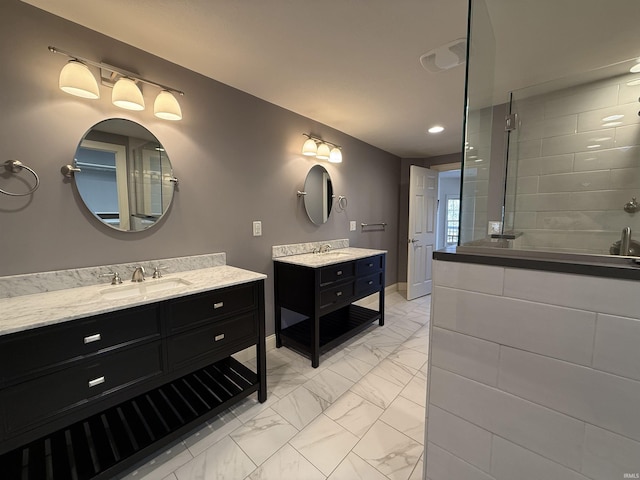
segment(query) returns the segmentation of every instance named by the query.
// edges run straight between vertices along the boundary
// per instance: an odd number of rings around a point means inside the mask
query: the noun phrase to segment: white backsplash
[[[278,258],[286,256],[310,253],[315,249],[325,244],[329,244],[333,250],[343,248],[349,248],[349,239],[335,239],[335,240],[301,243],[284,245],[272,246],[272,258]]]
[[[6,298],[93,285],[100,283],[109,284],[109,277],[102,278],[97,275],[113,272],[118,272],[124,281],[129,279],[134,269],[138,266],[143,266],[147,272],[147,275],[151,275],[155,266],[163,266],[162,273],[168,274],[204,268],[226,265],[226,253],[221,253],[208,254],[152,260],[100,266],[34,273],[0,277],[0,298]]]

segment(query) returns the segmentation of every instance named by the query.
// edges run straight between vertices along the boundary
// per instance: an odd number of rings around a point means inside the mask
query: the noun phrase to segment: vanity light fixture
[[[100,97],[97,81],[87,66],[99,67],[101,71],[101,84],[113,88],[112,95],[112,101],[114,105],[126,109],[140,111],[145,109],[145,103],[139,84],[143,83],[156,87],[161,90],[154,102],[154,115],[159,118],[167,120],[182,120],[182,111],[174,94],[183,96],[184,92],[141,77],[134,73],[105,63],[90,60],[52,46],[47,47],[51,53],[58,53],[66,56],[71,59],[63,68],[60,74],[59,83],[60,89],[68,93],[84,98],[96,99]]]
[[[114,85],[112,91],[112,103],[117,106],[124,109],[138,111],[144,110],[145,106],[144,99],[140,90],[133,79],[122,77]]]
[[[342,154],[340,149],[336,147],[334,147],[331,151],[330,153],[329,162],[334,163],[342,163]]]
[[[321,139],[321,138],[309,134],[303,133],[307,138],[303,145],[302,152],[304,156],[314,156],[320,160],[327,160],[333,163],[342,163],[342,157],[341,146],[335,144]]]
[[[154,114],[156,117],[168,120],[178,120],[182,119],[182,114],[180,106],[177,100],[169,90],[163,90],[157,96],[154,103]]]
[[[312,138],[308,138],[303,145],[303,149],[302,151],[303,155],[308,156],[313,156],[315,157],[317,155],[318,147],[316,143]]]
[[[321,143],[318,147],[318,152],[317,150],[316,158],[320,160],[328,160],[330,157],[330,147],[325,143]]]
[[[83,98],[94,99],[100,98],[99,88],[96,79],[90,71],[87,65],[77,60],[70,60],[63,68],[60,73],[59,80],[59,88],[67,93],[78,96]]]

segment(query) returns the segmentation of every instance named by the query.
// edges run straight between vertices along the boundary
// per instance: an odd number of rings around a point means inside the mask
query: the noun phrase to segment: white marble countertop
[[[329,251],[331,252],[318,254],[310,253],[286,256],[275,258],[273,260],[279,262],[288,263],[313,268],[319,268],[325,266],[368,257],[388,253],[384,250],[378,250],[352,247],[348,247]]]
[[[111,300],[106,298],[101,292],[113,292],[120,288],[136,285],[126,280],[120,285],[105,283],[94,285],[0,299],[0,335],[4,335],[81,318],[92,315],[109,312],[220,288],[246,283],[257,280],[266,279],[266,275],[225,265],[188,271],[165,275],[159,281],[149,278],[139,285],[151,286],[154,281],[166,282],[177,278],[189,283],[172,288],[152,293]]]

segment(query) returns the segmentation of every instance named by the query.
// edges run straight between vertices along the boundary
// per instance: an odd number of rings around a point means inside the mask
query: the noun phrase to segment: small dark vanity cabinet
[[[255,391],[260,402],[266,401],[266,364],[264,310],[264,279],[241,284],[10,334],[0,337],[0,477],[4,479],[108,479],[127,468]],[[257,368],[255,372],[230,356],[250,346],[257,346]]]
[[[275,260],[274,265],[276,347],[287,346],[310,358],[314,368],[318,366],[320,356],[366,328],[375,321],[384,326],[385,253],[314,268],[309,266]],[[375,293],[379,293],[378,311],[352,304],[354,302]],[[290,325],[283,325],[283,308],[305,317],[305,318]]]

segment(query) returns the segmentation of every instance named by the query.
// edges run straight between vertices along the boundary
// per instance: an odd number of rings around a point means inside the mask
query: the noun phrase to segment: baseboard
[[[397,286],[398,291],[407,291],[407,283],[405,282],[399,282],[396,284]]]
[[[390,294],[398,291],[401,290],[400,285],[402,284],[398,283],[396,283],[385,287],[385,295],[388,294]],[[405,285],[405,291],[406,289],[406,282]]]

